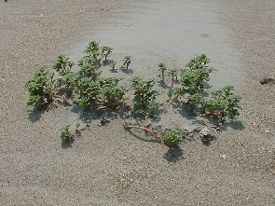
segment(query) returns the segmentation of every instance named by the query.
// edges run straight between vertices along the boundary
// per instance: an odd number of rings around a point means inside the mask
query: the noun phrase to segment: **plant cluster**
[[[134,102],[133,110],[133,114],[138,117],[144,117],[147,115],[150,117],[154,117],[159,108],[160,105],[156,100],[158,93],[156,90],[153,90],[155,83],[153,80],[146,81],[139,77],[137,77],[132,80],[132,85],[134,89],[134,97],[133,104]]]
[[[234,94],[234,88],[231,86],[227,86],[215,92],[212,92],[212,96],[208,94],[207,89],[211,86],[209,85],[210,75],[214,70],[209,66],[209,59],[203,54],[190,60],[185,69],[181,71],[180,79],[181,87],[177,88],[173,88],[168,92],[168,96],[174,100],[178,100],[183,97],[187,98],[187,103],[189,104],[190,108],[193,113],[198,113],[207,116],[211,116],[216,118],[222,121],[226,119],[226,118],[233,119],[239,115],[240,104],[240,97]]]
[[[50,76],[48,72],[43,68],[40,68],[35,74],[32,80],[28,81],[26,84],[26,88],[30,95],[28,100],[27,105],[32,106],[39,109],[42,109],[46,107],[51,104],[54,100],[58,98],[58,97],[56,89],[56,83],[53,79],[53,76]]]
[[[54,101],[54,99],[58,97],[63,98],[62,95],[67,97],[72,96],[81,108],[97,110],[109,108],[112,109],[116,109],[123,106],[126,99],[125,94],[126,90],[121,86],[119,86],[119,79],[111,78],[101,78],[99,71],[103,61],[107,61],[108,56],[112,53],[112,48],[105,46],[101,48],[98,42],[92,41],[85,50],[85,55],[78,63],[79,71],[75,72],[71,71],[74,65],[69,59],[63,55],[59,55],[52,68],[60,75],[55,80],[53,79],[54,75],[49,76],[49,73],[44,70],[46,69],[40,69],[35,75],[32,81],[29,81],[26,85],[27,89],[30,94],[28,105],[32,106],[35,108],[41,109]]]
[[[109,109],[114,110],[122,108],[126,105],[126,88],[121,86],[120,79],[109,77],[105,78],[101,77],[101,66],[105,64],[110,66],[112,72],[116,71],[116,63],[108,59],[113,49],[107,46],[101,47],[98,41],[91,41],[85,51],[85,55],[76,65],[63,55],[58,56],[52,68],[58,76],[51,74],[43,68],[39,69],[35,74],[32,80],[27,82],[26,88],[29,93],[28,105],[38,109],[43,109],[56,102],[63,102],[71,100],[80,107],[84,109],[90,109],[94,111],[100,111]],[[193,113],[208,116],[214,117],[221,121],[225,121],[227,118],[233,119],[239,115],[240,105],[240,97],[235,94],[233,87],[227,86],[215,92],[208,92],[210,75],[214,71],[209,65],[209,59],[203,54],[190,60],[185,69],[181,70],[173,69],[169,71],[164,63],[158,65],[162,82],[165,83],[165,77],[167,70],[172,79],[172,85],[168,93],[170,99],[179,101],[184,99]],[[145,80],[140,77],[136,77],[132,79],[133,97],[133,106],[131,109],[133,115],[140,118],[155,117],[161,105],[157,100],[158,93],[154,88],[155,84],[155,80]],[[151,135],[159,142],[161,142],[169,147],[175,147],[179,145],[182,139],[180,132],[176,130],[168,129],[163,133],[159,134],[148,127],[144,127],[137,125],[127,125],[124,127],[129,129],[133,128],[140,129]],[[68,126],[61,132],[61,139],[63,143],[69,143],[73,141],[75,135],[70,132]],[[131,62],[131,57],[126,55],[121,69],[128,69]],[[173,86],[174,82],[178,83],[178,87]],[[79,132],[79,124],[76,130],[77,135]]]

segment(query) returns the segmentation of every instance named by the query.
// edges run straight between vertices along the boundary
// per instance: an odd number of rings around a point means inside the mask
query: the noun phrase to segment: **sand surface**
[[[39,1],[31,0],[11,1],[7,3],[0,1],[0,60],[1,66],[0,83],[1,121],[0,133],[0,205],[275,205],[275,150],[275,87],[258,84],[262,77],[275,77],[274,57],[275,49],[275,2],[271,0],[262,1],[250,0],[235,1],[185,0],[174,0],[170,2],[163,0],[138,1],[130,0],[79,1],[51,0]],[[171,67],[180,68],[188,59],[197,54],[205,53],[211,58],[211,65],[217,69],[212,79],[213,88],[219,88],[227,84],[233,84],[242,98],[243,110],[238,122],[228,126],[210,146],[205,146],[199,140],[181,143],[180,161],[173,162],[165,146],[149,141],[141,134],[135,137],[123,130],[120,119],[115,119],[107,126],[103,128],[97,126],[100,120],[93,120],[90,129],[68,149],[61,149],[59,135],[61,130],[65,125],[83,121],[80,113],[69,108],[60,107],[41,115],[30,111],[26,104],[27,95],[24,86],[39,65],[45,65],[50,67],[56,56],[63,53],[75,60],[81,56],[81,52],[88,42],[95,39],[109,45],[115,49],[112,58],[119,61],[126,55],[133,56],[133,74],[115,74],[123,77],[126,86],[134,74],[154,79],[157,75],[156,66],[161,60]],[[155,125],[179,127],[192,126],[192,121],[188,120],[178,111],[168,110]]]

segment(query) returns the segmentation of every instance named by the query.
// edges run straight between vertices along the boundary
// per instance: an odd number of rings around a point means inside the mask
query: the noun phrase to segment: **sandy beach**
[[[204,0],[175,0],[171,1],[159,0],[140,1],[128,0],[93,0],[87,1],[73,0],[46,1],[26,0],[19,1],[9,0],[8,2],[0,1],[0,61],[1,65],[0,84],[0,123],[0,205],[171,205],[275,205],[275,85],[260,85],[260,80],[266,77],[275,78],[275,2],[271,0],[234,0],[230,1]],[[157,78],[157,64],[164,61],[169,67],[182,68],[191,57],[203,53],[207,54],[215,71],[211,79],[212,86],[217,89],[229,84],[234,86],[241,97],[242,112],[237,121],[228,125],[209,146],[205,146],[199,139],[182,142],[178,161],[174,161],[166,146],[152,141],[141,133],[130,134],[123,129],[120,118],[112,118],[110,123],[105,127],[98,127],[100,119],[93,119],[88,130],[67,149],[61,147],[59,135],[66,124],[84,123],[84,117],[81,111],[76,111],[69,107],[60,106],[43,114],[34,112],[26,104],[28,96],[24,86],[40,65],[50,69],[56,57],[61,54],[65,54],[75,61],[83,55],[83,50],[91,40],[97,40],[115,49],[111,57],[119,62],[126,54],[133,57],[133,74],[115,73],[114,77],[122,77],[124,85],[128,87],[133,76],[142,76],[148,78]],[[169,109],[156,121],[152,122],[153,126],[184,128],[197,127],[194,121],[187,118],[178,110]],[[164,88],[156,87],[162,95]],[[101,75],[110,75],[106,69]]]

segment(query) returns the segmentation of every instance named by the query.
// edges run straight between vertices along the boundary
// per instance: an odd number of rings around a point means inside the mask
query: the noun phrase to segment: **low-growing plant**
[[[113,49],[111,47],[105,46],[103,47],[102,47],[101,52],[102,58],[105,60],[103,61],[108,61],[108,56],[112,53]]]
[[[100,104],[100,98],[99,100],[100,90],[100,83],[96,81],[91,81],[91,79],[87,77],[83,77],[78,80],[77,85],[76,92],[78,95],[79,102],[78,103],[80,107],[86,109],[90,109],[97,110]]]
[[[176,69],[174,69],[169,72],[169,73],[172,78],[172,83],[178,81],[178,75],[177,77],[178,73],[178,70]]]
[[[70,72],[71,72],[72,66],[73,68],[74,63],[69,60],[70,59],[64,56],[66,55],[62,55],[58,56],[56,61],[53,66],[53,69],[57,72],[62,76]]]
[[[114,109],[116,109],[125,105],[126,98],[125,94],[126,90],[121,86],[118,86],[118,81],[115,81],[111,84],[103,86],[102,91],[102,99],[101,101],[103,106],[107,108]]]
[[[203,93],[205,89],[209,87],[208,83],[211,72],[212,73],[213,69],[208,65],[209,61],[209,59],[203,54],[190,60],[188,64],[187,63],[187,68],[181,71],[180,80],[181,84],[181,88],[175,88],[174,95],[175,93],[174,100],[187,95],[191,95]]]
[[[224,121],[226,118],[233,119],[239,116],[240,106],[239,104],[241,99],[239,96],[234,93],[234,88],[231,86],[226,86],[220,90],[213,92],[211,97],[207,100],[204,106],[204,112],[206,115],[215,117],[222,121]]]
[[[29,98],[27,103],[28,105],[38,109],[42,109],[48,105],[53,102],[53,94],[54,96],[52,89],[53,83],[51,83],[52,79],[44,68],[40,68],[35,74],[32,80],[28,81],[26,85],[27,90],[30,94]]]
[[[101,57],[102,52],[100,52],[100,43],[95,41],[91,41],[93,42],[90,42],[88,46],[84,51],[97,65],[98,66],[100,67],[101,65],[101,61],[102,55]]]
[[[110,69],[111,67],[110,71],[112,72],[116,72],[117,71],[116,68],[117,63],[116,62],[112,62],[110,65]]]
[[[60,86],[61,87],[62,87],[66,90],[67,96],[70,96],[72,93],[76,83],[77,77],[77,73],[75,73],[71,71],[74,64],[74,63],[69,60],[70,59],[66,57],[63,55],[59,55],[57,59],[53,67],[53,68],[60,76],[60,78],[58,79]]]
[[[129,69],[129,65],[130,65],[132,61],[130,56],[126,56],[124,57],[124,61],[122,67],[122,68]]]
[[[134,98],[133,102],[134,102],[133,110],[133,114],[138,117],[144,117],[147,115],[151,116],[149,117],[154,117],[159,108],[160,104],[156,102],[156,97],[159,93],[155,90],[153,90],[155,83],[153,80],[146,81],[139,77],[137,77],[132,80],[132,85],[135,91],[134,94]]]
[[[162,143],[169,147],[175,147],[179,146],[180,142],[181,144],[182,138],[179,131],[170,129],[167,129],[164,134],[163,136]]]
[[[161,76],[162,82],[165,82],[165,73],[167,69],[166,65],[164,63],[160,63],[158,66],[159,70],[161,73],[160,78]]]
[[[98,69],[96,65],[95,60],[94,61],[93,57],[85,56],[78,62],[78,66],[80,67],[80,73],[79,71],[80,77],[87,77],[93,80],[94,82],[97,79],[98,75],[97,71]]]
[[[204,97],[200,93],[196,93],[192,95],[190,95],[188,103],[190,107],[192,113],[193,112],[194,114],[201,113],[205,110],[204,109],[206,101]]]
[[[66,126],[62,131],[60,136],[62,143],[63,144],[67,144],[72,143],[74,139],[74,135],[69,131],[69,126]]]

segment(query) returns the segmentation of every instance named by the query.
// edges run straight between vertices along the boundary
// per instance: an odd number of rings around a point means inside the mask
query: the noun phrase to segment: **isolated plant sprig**
[[[181,144],[182,138],[179,131],[170,129],[168,129],[164,132],[163,136],[162,143],[169,147],[175,147],[179,146],[180,142]]]
[[[129,69],[129,67],[132,61],[132,58],[130,56],[126,56],[125,55],[124,60],[122,67],[124,69]]]
[[[159,70],[161,73],[160,77],[161,77],[163,84],[165,81],[165,73],[167,69],[166,65],[164,64],[166,63],[160,63],[158,66]]]
[[[72,143],[74,139],[74,135],[69,131],[69,125],[65,127],[62,131],[60,137],[63,145],[64,144]]]

